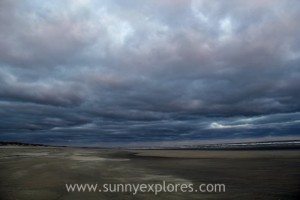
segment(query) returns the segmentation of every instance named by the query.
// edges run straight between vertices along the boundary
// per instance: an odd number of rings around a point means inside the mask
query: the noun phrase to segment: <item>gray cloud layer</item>
[[[297,24],[300,17],[300,3],[296,0],[259,0],[247,1],[233,0],[227,1],[207,0],[191,1],[184,0],[142,1],[124,0],[105,1],[74,0],[45,2],[35,1],[0,0],[0,7],[0,139],[47,143],[74,144],[87,144],[91,142],[121,142],[199,139],[219,139],[276,136],[299,136],[300,104],[299,98],[300,72],[300,29]]]

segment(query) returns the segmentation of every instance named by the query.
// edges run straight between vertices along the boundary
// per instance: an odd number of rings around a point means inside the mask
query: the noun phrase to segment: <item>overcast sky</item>
[[[0,140],[53,144],[110,146],[157,142],[174,144],[181,141],[236,141],[246,139],[300,139],[300,0],[194,0],[154,0],[148,1],[126,0],[103,0],[99,1],[79,0],[53,0],[49,1],[29,0],[0,0]]]

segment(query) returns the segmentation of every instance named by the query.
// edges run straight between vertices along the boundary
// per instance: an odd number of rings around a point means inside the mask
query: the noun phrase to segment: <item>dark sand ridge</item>
[[[277,151],[271,150],[261,150],[263,151],[257,150],[134,150],[133,153],[138,156],[154,157],[173,158],[228,158],[235,159],[250,158],[254,159],[255,158],[296,158],[300,158],[299,150],[279,150],[281,151],[275,150]]]

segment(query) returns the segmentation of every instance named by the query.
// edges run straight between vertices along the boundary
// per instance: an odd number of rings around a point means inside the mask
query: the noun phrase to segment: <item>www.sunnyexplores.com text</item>
[[[87,183],[81,184],[76,183],[72,184],[65,184],[67,192],[89,192],[118,193],[116,192],[125,193],[130,193],[134,195],[141,193],[152,193],[156,195],[162,192],[168,193],[177,192],[190,193],[194,192],[207,193],[223,193],[227,190],[225,184],[219,183],[213,183],[215,184],[210,183],[206,184],[207,183],[200,184],[197,186],[191,183],[166,183],[166,181],[162,181],[161,183],[145,184],[147,183],[113,183],[95,184],[91,184]]]

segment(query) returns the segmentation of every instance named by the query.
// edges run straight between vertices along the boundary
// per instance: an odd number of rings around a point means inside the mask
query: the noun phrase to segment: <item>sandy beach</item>
[[[6,200],[19,199],[23,200],[48,199],[144,199],[297,199],[299,194],[300,166],[300,150],[246,151],[230,151],[176,150],[122,150],[44,147],[29,147],[7,146],[0,149],[0,180],[1,199]],[[222,183],[226,185],[226,192],[219,193],[197,192],[170,192],[162,192],[156,195],[150,192],[140,192],[134,195],[129,192],[110,192],[106,193],[96,192],[70,192],[66,190],[65,184],[83,184],[88,183],[101,185],[107,183],[124,183],[137,184],[141,183],[148,184],[159,183],[163,181],[174,184],[191,184],[198,185],[202,183]]]

